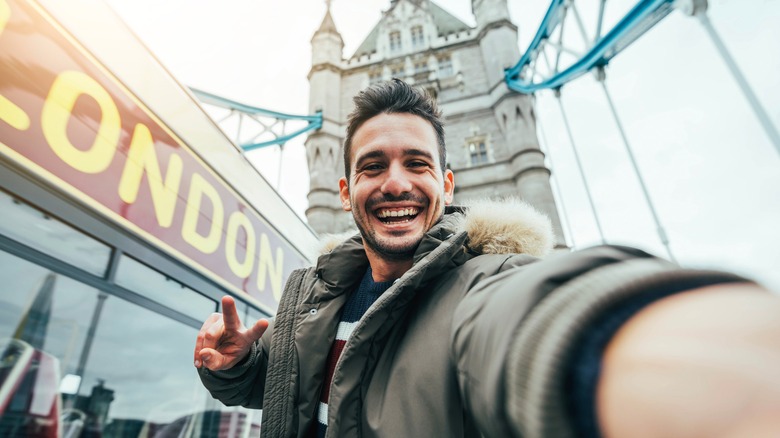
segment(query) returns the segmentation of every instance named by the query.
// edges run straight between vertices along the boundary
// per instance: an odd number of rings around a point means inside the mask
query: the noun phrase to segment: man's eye
[[[361,169],[364,171],[375,171],[383,169],[381,168],[383,167],[379,164],[368,164]]]
[[[413,161],[408,164],[409,167],[417,168],[422,167],[428,167],[428,163],[421,161]]]

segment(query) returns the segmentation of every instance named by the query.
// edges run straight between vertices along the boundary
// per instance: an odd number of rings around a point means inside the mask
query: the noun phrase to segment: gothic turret
[[[479,33],[480,46],[483,54],[485,72],[490,85],[493,86],[504,79],[504,69],[512,67],[519,59],[517,27],[510,20],[507,4],[507,0],[472,0],[472,9],[476,20]]]
[[[338,179],[343,175],[344,169],[342,157],[342,129],[338,121],[341,117],[341,86],[343,41],[336,27],[330,12],[330,1],[327,0],[328,8],[320,26],[312,38],[312,66],[308,76],[310,87],[310,112],[322,111],[324,126],[306,139],[307,157],[310,176],[310,188],[308,196],[309,206],[306,213],[310,226],[319,233],[330,233],[342,231],[349,227],[350,218],[341,208],[338,193]]]

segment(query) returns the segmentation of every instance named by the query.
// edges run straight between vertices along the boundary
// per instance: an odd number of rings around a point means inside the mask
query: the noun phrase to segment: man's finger
[[[211,348],[215,349],[218,348],[220,342],[225,332],[225,328],[223,323],[223,319],[219,319],[210,326],[205,330],[203,344],[203,348]]]
[[[204,345],[205,341],[205,335],[207,330],[217,321],[221,318],[221,314],[217,313],[212,313],[206,320],[203,324],[196,338],[196,342],[194,352],[194,361],[196,368],[201,366],[199,354],[200,352],[207,345]]]
[[[205,348],[199,352],[198,356],[204,367],[208,368],[210,370],[214,371],[218,371],[224,368],[224,364],[226,361],[224,356],[216,350],[208,348]]]
[[[266,330],[268,328],[269,322],[267,319],[260,319],[247,331],[247,335],[250,339],[253,342],[261,338],[263,334]]]
[[[238,314],[236,306],[235,301],[232,297],[228,296],[224,296],[222,299],[222,305],[224,325],[227,330],[239,330],[241,326],[241,322]]]

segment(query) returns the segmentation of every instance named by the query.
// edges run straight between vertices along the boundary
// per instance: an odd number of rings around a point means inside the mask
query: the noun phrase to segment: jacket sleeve
[[[566,372],[571,353],[580,342],[582,333],[625,303],[644,299],[648,302],[674,293],[724,282],[746,282],[741,277],[726,273],[685,269],[636,249],[613,246],[601,246],[578,252],[558,255],[532,264],[506,271],[482,281],[460,303],[454,315],[451,347],[462,397],[468,411],[485,436],[514,436],[527,438],[558,437],[580,436],[567,412]]]
[[[268,360],[268,353],[270,349],[270,341],[273,331],[274,320],[269,320],[269,325],[261,339],[253,344],[247,357],[230,369],[219,371],[211,371],[204,367],[199,369],[198,373],[202,383],[214,398],[229,406],[235,406],[239,405],[244,407],[261,409],[263,405],[263,397]]]

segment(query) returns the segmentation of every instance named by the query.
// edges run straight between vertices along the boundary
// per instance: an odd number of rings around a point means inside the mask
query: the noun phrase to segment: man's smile
[[[387,224],[392,223],[398,223],[409,222],[415,218],[422,209],[418,207],[407,207],[403,208],[379,208],[374,212],[377,218],[382,222]]]

